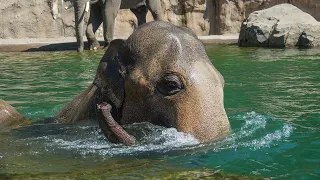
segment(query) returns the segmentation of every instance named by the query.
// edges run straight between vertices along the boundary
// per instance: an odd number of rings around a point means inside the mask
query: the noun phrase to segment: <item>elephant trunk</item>
[[[217,139],[224,136],[230,132],[230,126],[224,107],[224,97],[223,92],[224,84],[224,80],[220,73],[208,62],[197,61],[193,64],[190,79],[191,84],[194,84],[189,87],[188,99],[183,102],[178,103],[180,113],[176,120],[178,130],[191,133],[198,139],[202,142],[205,142]],[[192,111],[188,110],[192,109]]]
[[[102,131],[108,140],[114,143],[118,143],[119,142],[125,145],[130,146],[135,145],[135,138],[127,133],[113,118],[110,111],[111,111],[111,105],[106,103],[102,103],[97,105],[97,108],[101,110],[104,117],[105,118],[99,118],[99,124]]]

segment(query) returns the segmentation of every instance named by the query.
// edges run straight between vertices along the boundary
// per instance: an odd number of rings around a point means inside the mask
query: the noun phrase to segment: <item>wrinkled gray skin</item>
[[[161,6],[161,2],[158,0],[90,0],[90,16],[88,24],[86,31],[86,36],[88,40],[90,50],[98,47],[99,43],[96,38],[94,34],[101,24],[103,22],[103,32],[105,44],[106,47],[113,39],[115,20],[119,9],[130,9],[136,16],[138,20],[138,25],[144,24],[146,21],[146,15],[149,8],[155,20],[163,20],[163,12]],[[84,35],[83,29],[85,10],[85,5],[88,0],[73,0],[75,16],[76,31],[76,35],[78,47],[78,51],[80,52],[84,50],[83,33]]]
[[[104,102],[110,104],[112,107],[111,113],[114,119],[120,124],[128,124],[136,122],[150,122],[157,125],[168,127],[175,127],[179,131],[192,134],[202,142],[210,141],[221,137],[227,134],[230,129],[229,122],[224,108],[223,95],[224,79],[211,63],[206,53],[204,46],[198,39],[195,34],[188,29],[175,26],[169,23],[161,21],[155,21],[150,23],[143,25],[134,32],[126,41],[117,39],[111,42],[98,67],[95,79],[91,86],[82,92],[63,108],[56,116],[61,123],[72,123],[90,118],[97,119],[101,122],[102,117],[100,112],[96,110],[96,105]]]

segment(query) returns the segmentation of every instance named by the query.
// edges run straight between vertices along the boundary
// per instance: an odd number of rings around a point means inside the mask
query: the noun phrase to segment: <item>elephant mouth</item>
[[[128,146],[136,145],[136,139],[122,128],[113,117],[111,113],[112,106],[110,104],[103,102],[104,103],[97,104],[97,109],[100,110],[99,117],[98,119],[100,128],[103,133],[108,140],[113,143],[121,143]],[[158,115],[156,119],[155,117],[151,122],[152,124],[168,128],[171,128],[175,126],[171,123],[170,123],[169,119],[164,116]]]
[[[103,117],[98,118],[99,120],[99,124],[102,131],[105,136],[110,142],[117,143],[121,143],[128,146],[131,146],[136,144],[136,139],[132,136],[127,133],[114,119],[111,114],[111,111],[112,107],[110,104],[106,103],[102,103],[97,105],[97,109],[100,110]]]
[[[159,116],[150,122],[152,123],[152,124],[168,128],[170,128],[175,127],[171,124],[173,123],[170,123],[169,119],[168,119],[163,116]]]

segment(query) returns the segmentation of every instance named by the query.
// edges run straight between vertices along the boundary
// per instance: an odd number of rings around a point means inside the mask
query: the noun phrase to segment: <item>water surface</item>
[[[220,171],[227,175],[234,174],[255,177],[267,177],[277,179],[320,179],[320,49],[277,49],[241,48],[234,46],[207,46],[208,55],[217,69],[222,73],[225,79],[225,106],[232,128],[231,134],[225,138],[208,144],[200,144],[190,135],[178,132],[174,129],[168,129],[147,124],[139,124],[128,126],[129,131],[138,129],[144,133],[136,134],[140,142],[138,146],[130,147],[112,144],[106,141],[96,124],[63,125],[59,124],[36,124],[0,134],[0,178],[59,178],[104,178],[123,179],[195,177],[210,177],[215,172]],[[10,103],[20,112],[35,122],[54,115],[65,104],[92,82],[102,52],[94,53],[87,52],[80,54],[73,52],[35,52],[31,53],[0,53],[0,98]]]

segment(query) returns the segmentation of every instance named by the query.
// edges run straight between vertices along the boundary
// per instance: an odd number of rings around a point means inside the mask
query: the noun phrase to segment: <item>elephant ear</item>
[[[60,123],[72,123],[84,120],[86,120],[91,117],[95,117],[96,113],[95,106],[103,102],[107,102],[113,106],[112,110],[112,114],[117,121],[120,117],[121,113],[119,113],[122,103],[124,96],[124,86],[123,69],[120,61],[118,57],[118,50],[124,45],[124,40],[113,40],[110,44],[106,52],[101,60],[97,70],[96,75],[94,82],[90,86],[75,97],[75,98],[65,105],[55,117]]]
[[[118,52],[124,47],[125,41],[120,39],[115,40],[111,41],[106,52],[102,58],[98,67],[95,79],[93,84],[98,87],[99,91],[98,100],[95,102],[105,102],[112,105],[112,114],[114,118],[118,121],[121,117],[121,113],[120,113],[122,105],[124,98],[124,86],[125,68]]]

